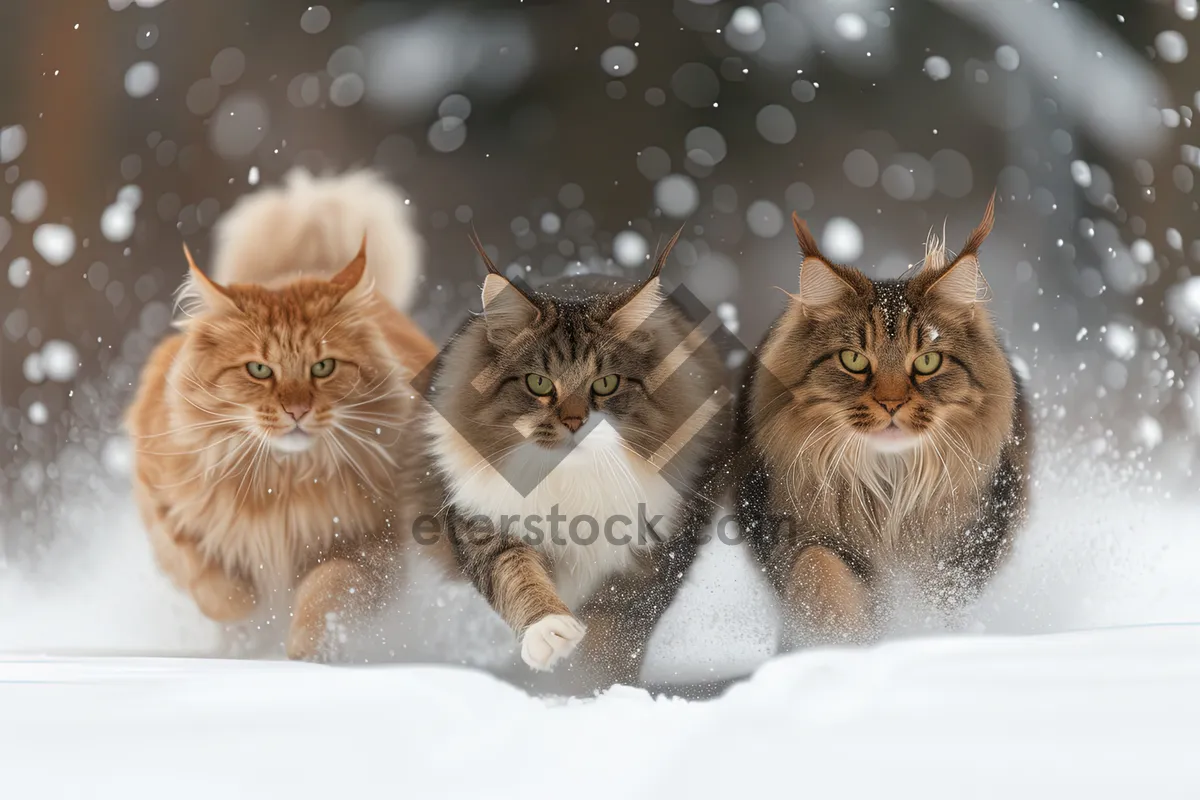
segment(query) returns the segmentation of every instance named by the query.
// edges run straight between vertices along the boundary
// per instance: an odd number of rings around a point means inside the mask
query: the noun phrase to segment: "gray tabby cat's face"
[[[663,302],[656,278],[641,288],[601,277],[565,279],[547,288],[553,292],[524,295],[498,276],[488,275],[484,316],[470,324],[448,350],[436,387],[434,403],[480,456],[495,464],[526,445],[548,450],[582,447],[589,451],[619,447],[646,460],[657,456],[668,462],[689,442],[678,440],[689,419],[720,386],[723,374],[713,348],[692,332],[693,326],[671,302]],[[707,450],[709,434],[685,430],[688,439],[700,436],[700,450]],[[689,356],[682,364],[672,355],[682,343]],[[604,433],[593,431],[603,420],[610,426]]]
[[[663,410],[650,403],[645,381],[657,360],[656,337],[641,336],[632,341],[620,336],[606,324],[606,316],[597,302],[549,302],[545,304],[544,320],[532,330],[527,346],[521,347],[498,388],[491,411],[497,422],[508,421],[542,447],[553,448],[584,437],[594,423],[593,416],[609,420],[632,439],[661,440],[654,432],[666,421]],[[486,406],[478,411],[488,413]]]

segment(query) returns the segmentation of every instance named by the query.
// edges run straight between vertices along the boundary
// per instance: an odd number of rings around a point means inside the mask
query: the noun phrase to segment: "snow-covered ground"
[[[1088,494],[1068,493],[1046,479],[1037,495],[1034,517],[1019,541],[1013,558],[959,627],[969,634],[1033,634],[1164,623],[1200,622],[1200,535],[1200,505],[1114,487]],[[59,538],[34,569],[22,564],[0,565],[0,652],[72,655],[168,655],[281,657],[280,621],[267,618],[231,637],[207,620],[154,567],[138,517],[127,497],[118,491],[98,514],[89,502],[67,510]],[[777,623],[771,594],[758,575],[746,546],[724,545],[716,540],[701,556],[652,642],[644,677],[655,682],[686,683],[744,675],[773,654]],[[366,662],[436,661],[498,667],[513,661],[513,637],[469,586],[444,584],[418,574],[404,600],[366,641],[352,643],[351,658]],[[945,629],[920,608],[903,604],[891,632],[892,638],[943,633]]]
[[[369,641],[355,643],[354,657],[368,666],[334,668],[281,662],[272,619],[232,637],[206,620],[156,572],[135,514],[124,494],[65,510],[61,535],[37,565],[0,564],[0,655],[0,720],[0,798],[314,797],[376,795],[496,798],[567,794],[572,797],[752,796],[764,791],[844,797],[1200,797],[1200,580],[1200,507],[1129,489],[1073,493],[1046,479],[1040,484],[1036,514],[1008,566],[953,634],[903,603],[889,640],[873,648],[813,651],[771,658],[777,623],[770,596],[743,547],[714,544],[703,555],[652,644],[644,679],[681,690],[691,684],[753,673],[716,699],[686,701],[619,686],[593,700],[536,697],[487,673],[513,667],[513,638],[470,588],[421,578]]]
[[[326,798],[331,797],[620,798],[796,796],[854,798],[1114,797],[1193,798],[1200,796],[1200,626],[1160,626],[1047,636],[934,638],[896,642],[872,649],[812,651],[775,659],[715,701],[685,702],[618,687],[593,700],[536,699],[479,671],[447,667],[405,666],[339,669],[283,662],[120,658],[0,659],[0,785],[10,798]]]

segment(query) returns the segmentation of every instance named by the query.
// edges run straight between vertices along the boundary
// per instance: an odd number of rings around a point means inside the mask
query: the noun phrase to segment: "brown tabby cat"
[[[803,221],[792,215],[802,255],[800,290],[766,336],[748,372],[738,420],[743,459],[736,504],[740,524],[783,599],[786,644],[870,638],[887,612],[881,599],[892,580],[914,578],[929,600],[948,608],[970,599],[996,570],[1025,518],[1029,452],[1027,408],[1018,382],[980,297],[979,250],[994,223],[994,200],[954,261],[947,263],[944,245],[931,238],[923,268],[906,280],[872,280],[854,268],[831,263],[822,254]]]
[[[289,658],[328,658],[338,637],[329,635],[335,623],[354,623],[380,602],[399,569],[401,531],[408,532],[418,504],[411,488],[419,459],[401,436],[414,417],[416,401],[407,380],[434,359],[435,347],[396,306],[411,297],[419,272],[419,242],[409,227],[402,199],[385,183],[366,172],[322,180],[295,171],[284,189],[262,190],[242,200],[221,223],[216,272],[227,284],[207,278],[188,257],[190,276],[181,293],[187,316],[180,332],[159,345],[147,365],[127,425],[136,443],[135,493],[160,566],[215,621],[230,622],[249,616],[257,605],[291,604],[292,622],[286,645]]]
[[[728,438],[728,400],[723,367],[706,334],[661,293],[658,276],[671,245],[659,257],[649,278],[639,285],[599,275],[563,278],[534,293],[520,288],[502,275],[475,241],[489,271],[483,287],[483,314],[468,321],[445,349],[432,385],[431,448],[448,497],[443,522],[463,571],[521,639],[522,659],[534,670],[550,670],[583,642],[582,650],[569,666],[591,687],[636,682],[648,636],[675,593],[695,555],[698,535],[715,509],[710,500],[717,446]]]

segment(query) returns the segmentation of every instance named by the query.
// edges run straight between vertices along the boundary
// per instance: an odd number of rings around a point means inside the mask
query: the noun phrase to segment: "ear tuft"
[[[981,221],[968,237],[962,249],[954,261],[937,277],[926,291],[937,295],[950,302],[962,305],[972,305],[987,298],[987,288],[982,276],[978,254],[979,250],[994,226],[995,214],[995,192],[993,192]]]
[[[946,222],[944,221],[941,237],[934,233],[932,226],[926,238],[924,257],[917,271],[924,271],[937,272],[944,268],[947,262],[947,255],[945,229]]]
[[[489,274],[502,275],[502,274],[486,251],[473,226],[471,231],[470,240],[484,264]]]
[[[647,280],[646,284],[656,280],[660,275],[670,253],[678,241],[683,231],[682,225],[671,238],[656,259],[650,275]]]
[[[972,255],[977,253],[994,226],[996,194],[994,190],[985,209],[983,218],[979,224],[971,233],[959,254],[960,258],[965,255]]]
[[[782,293],[792,301],[797,303],[801,303],[801,298],[799,294],[790,292],[783,288],[778,286],[774,286],[774,288]]]
[[[806,222],[793,211],[792,220],[794,229],[800,248],[800,253],[803,259],[812,257],[828,263],[828,261],[821,252],[815,238],[809,229]]]
[[[637,289],[632,291],[608,317],[608,322],[615,327],[619,335],[627,336],[641,326],[645,321],[663,302],[660,275],[671,251],[678,241],[683,231],[682,225],[674,234],[656,258],[650,275]]]

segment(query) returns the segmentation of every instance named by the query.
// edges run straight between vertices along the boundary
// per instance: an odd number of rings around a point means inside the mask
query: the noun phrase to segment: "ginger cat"
[[[338,625],[359,623],[384,600],[397,581],[411,520],[424,506],[417,497],[422,458],[404,436],[422,401],[407,382],[436,358],[434,345],[400,309],[412,297],[420,272],[420,245],[398,192],[369,172],[317,179],[298,169],[288,176],[285,188],[259,191],[241,200],[219,224],[215,280],[205,276],[188,255],[190,274],[180,292],[181,332],[161,343],[148,361],[127,421],[136,449],[135,493],[160,566],[214,621],[231,622],[248,617],[258,605],[290,602],[293,617],[285,648],[290,659],[325,659],[336,656]]]

